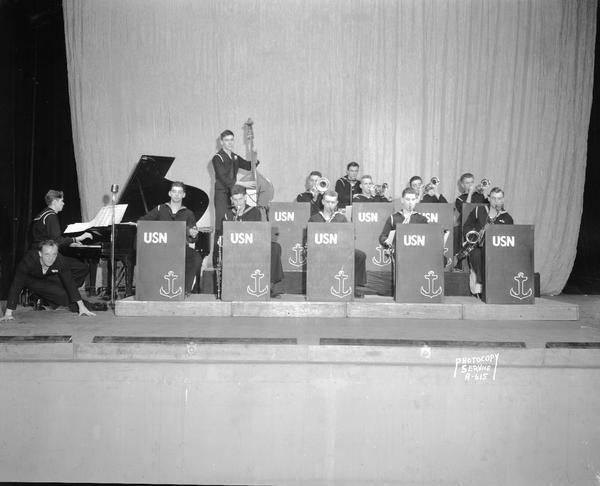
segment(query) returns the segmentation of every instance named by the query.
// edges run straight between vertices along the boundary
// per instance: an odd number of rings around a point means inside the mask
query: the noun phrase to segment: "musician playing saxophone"
[[[479,242],[469,253],[468,258],[470,269],[470,284],[471,292],[478,298],[483,290],[483,281],[482,277],[483,265],[483,255],[482,248],[486,229],[489,224],[514,224],[511,215],[504,208],[504,192],[501,188],[495,187],[491,189],[489,196],[489,204],[484,206],[479,206],[472,210],[467,219],[464,226],[463,232],[466,236],[470,231],[475,231],[479,233]]]
[[[393,247],[395,236],[395,229],[397,224],[427,224],[427,218],[423,215],[415,211],[415,207],[418,201],[419,192],[413,188],[407,187],[402,191],[402,207],[401,211],[395,212],[387,219],[379,239],[380,244],[388,248]]]
[[[223,221],[262,221],[262,215],[258,208],[247,205],[247,192],[245,187],[240,185],[236,185],[232,188],[231,203],[231,208],[224,214]],[[282,249],[280,245],[277,241],[273,241],[278,235],[278,233],[272,233],[270,267],[271,297],[278,298],[282,292],[274,285],[281,282],[284,276],[281,260]]]
[[[338,193],[333,190],[327,190],[323,195],[323,210],[318,213],[311,216],[308,222],[327,223],[349,223],[346,217],[342,212],[338,210]],[[366,253],[359,249],[355,249],[355,287],[361,286],[363,287],[367,285],[366,260]],[[363,292],[355,288],[355,297],[363,297]]]

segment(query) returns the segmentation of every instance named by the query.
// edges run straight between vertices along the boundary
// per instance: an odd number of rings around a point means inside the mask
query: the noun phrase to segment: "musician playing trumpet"
[[[475,184],[475,179],[473,173],[463,173],[459,180],[459,186],[462,193],[456,198],[455,207],[459,214],[462,215],[463,203],[488,203],[488,200],[483,192],[486,188],[485,184],[482,183],[488,179],[484,179],[481,184]]]
[[[305,184],[305,191],[297,195],[296,200],[298,202],[310,202],[310,212],[311,216],[319,213],[323,208],[322,202],[323,192],[326,192],[320,190],[320,186],[324,186],[323,181],[327,181],[322,176],[321,171],[312,171],[307,178]]]
[[[472,210],[467,219],[464,226],[464,234],[472,241],[477,241],[468,254],[468,258],[470,269],[470,285],[471,291],[478,299],[483,290],[483,281],[482,277],[483,265],[483,254],[482,250],[485,234],[485,229],[491,224],[514,224],[511,215],[504,208],[504,192],[501,188],[495,187],[491,189],[489,196],[489,205],[476,207]]]
[[[441,194],[439,193],[439,189],[440,181],[437,177],[433,177],[423,188],[423,194],[420,202],[427,203],[448,203],[447,199]]]
[[[391,198],[387,184],[383,184],[380,186],[376,186],[373,182],[371,175],[363,175],[360,180],[361,193],[357,194],[353,196],[353,202],[390,202],[392,198]]]

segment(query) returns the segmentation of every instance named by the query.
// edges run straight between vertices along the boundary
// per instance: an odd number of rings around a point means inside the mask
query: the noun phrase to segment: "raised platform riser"
[[[456,320],[525,320],[560,321],[580,319],[578,305],[561,303],[545,299],[536,299],[535,305],[502,305],[484,304],[473,299],[461,297],[446,297],[442,304],[406,304],[394,303],[391,299],[379,298],[359,300],[346,303],[309,302],[296,300],[275,300],[264,302],[224,302],[212,300],[200,300],[192,298],[183,302],[152,302],[136,301],[131,298],[116,301],[116,315],[121,317],[148,316],[229,317],[309,317],[332,318],[347,317],[358,318],[433,319]]]

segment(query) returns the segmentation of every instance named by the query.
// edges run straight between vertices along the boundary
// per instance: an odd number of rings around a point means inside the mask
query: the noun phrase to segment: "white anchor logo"
[[[510,292],[509,292],[512,297],[521,300],[531,297],[533,291],[532,291],[531,287],[526,291],[524,291],[524,284],[528,279],[528,277],[524,275],[524,272],[518,272],[518,274],[512,278],[517,282],[517,290],[511,287]]]
[[[167,281],[167,291],[161,286],[159,291],[160,295],[171,299],[181,295],[182,291],[181,285],[177,290],[174,290],[174,281],[179,277],[172,270],[162,277]]]
[[[331,294],[339,298],[344,298],[351,294],[352,290],[351,286],[346,289],[345,283],[349,276],[344,272],[343,267],[334,277],[338,282],[338,287],[336,290],[332,285],[330,289]]]
[[[260,289],[260,281],[264,278],[264,274],[257,268],[250,276],[254,281],[254,289],[247,285],[247,290],[248,294],[252,295],[258,298],[266,294],[269,289],[268,285],[262,289]]]
[[[388,251],[379,244],[376,249],[379,255],[372,257],[372,263],[376,265],[381,267],[389,265],[391,261],[391,259],[389,255],[389,251]]]
[[[435,285],[434,282],[439,278],[437,274],[432,270],[427,273],[424,277],[428,282],[428,288],[429,289],[425,290],[422,285],[419,292],[424,296],[432,299],[442,294],[443,290],[441,286],[434,290]]]
[[[292,248],[295,255],[295,259],[289,258],[288,261],[291,265],[297,267],[301,267],[305,264],[306,260],[304,248],[300,243],[296,243]]]

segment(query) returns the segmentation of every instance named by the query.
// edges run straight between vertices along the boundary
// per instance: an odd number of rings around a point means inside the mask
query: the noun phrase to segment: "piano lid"
[[[172,157],[149,155],[142,155],[124,187],[118,199],[118,204],[129,204],[123,218],[122,222],[136,221],[159,204],[169,201],[168,193],[173,181],[164,178],[176,157]],[[209,196],[199,188],[186,184],[186,196],[183,201],[184,205],[194,212],[197,221],[202,217],[209,205]]]

